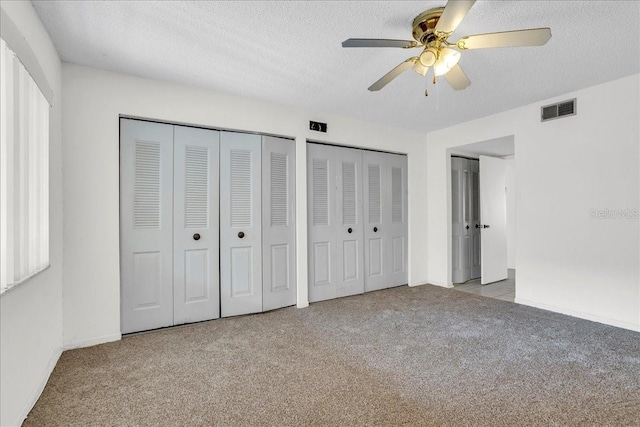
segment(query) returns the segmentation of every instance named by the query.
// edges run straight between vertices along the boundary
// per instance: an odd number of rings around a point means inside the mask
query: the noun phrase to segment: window
[[[48,267],[49,263],[49,103],[27,70],[4,40],[0,38],[0,241],[0,293],[22,282]]]

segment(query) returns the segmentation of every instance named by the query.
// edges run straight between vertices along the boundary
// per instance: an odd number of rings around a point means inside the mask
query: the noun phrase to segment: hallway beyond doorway
[[[460,291],[505,301],[514,302],[515,296],[515,269],[508,269],[508,278],[504,280],[484,285],[480,285],[481,278],[474,279],[464,283],[454,285],[454,289]]]

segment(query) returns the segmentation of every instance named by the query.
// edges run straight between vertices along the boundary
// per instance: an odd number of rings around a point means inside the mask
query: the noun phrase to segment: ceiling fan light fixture
[[[416,61],[413,67],[413,70],[417,73],[423,76],[426,76],[428,69],[428,67],[425,67],[420,61]]]
[[[444,75],[452,69],[459,62],[461,54],[457,51],[449,48],[443,48],[440,53],[440,57],[435,61],[434,68],[434,76],[440,76]]]
[[[437,54],[437,50],[434,48],[428,48],[423,51],[419,57],[419,61],[424,67],[428,67],[433,66],[436,62],[438,56]]]

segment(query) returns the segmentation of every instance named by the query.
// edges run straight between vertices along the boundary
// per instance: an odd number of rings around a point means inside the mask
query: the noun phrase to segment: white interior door
[[[121,333],[127,333],[158,328],[173,325],[173,255],[172,246],[173,222],[173,126],[164,124],[125,119],[120,119],[121,142],[120,149],[120,197],[121,287]]]
[[[295,206],[295,145],[293,141],[281,138],[262,136],[262,237],[263,269],[263,311],[271,310],[296,304],[296,285]]]
[[[471,269],[468,257],[468,236],[470,232],[470,228],[474,226],[467,221],[466,213],[468,176],[467,165],[467,159],[451,157],[452,219],[452,279],[453,283],[461,283],[471,279]]]
[[[309,247],[308,251],[309,285],[309,302],[315,302],[330,299],[337,297],[337,272],[336,263],[337,257],[336,244],[337,240],[335,232],[336,224],[335,212],[336,188],[335,152],[334,147],[309,143],[307,147],[308,197],[308,231]]]
[[[391,254],[391,235],[390,231],[391,220],[390,216],[391,210],[389,205],[390,197],[389,180],[390,170],[386,163],[388,155],[384,153],[364,151],[363,156],[363,171],[364,175],[363,182],[365,188],[364,195],[364,257],[365,279],[365,291],[371,291],[381,289],[391,286],[389,258]]]
[[[388,268],[390,281],[388,287],[408,284],[408,256],[407,252],[408,244],[408,190],[407,157],[403,155],[387,154],[386,162],[388,166],[388,185],[387,200],[383,204],[388,212],[385,217],[389,219],[384,224],[388,237],[389,245]]]
[[[362,195],[362,150],[334,147],[337,173],[336,213],[337,217],[336,226],[333,231],[337,238],[337,293],[339,297],[357,294],[364,292],[364,231],[362,207],[363,202]]]
[[[261,135],[227,132],[220,132],[220,277],[221,316],[225,317],[262,311],[262,292],[261,193]]]
[[[507,279],[507,244],[506,221],[506,169],[504,160],[480,155],[480,176],[481,234],[481,283],[485,284]]]
[[[470,184],[469,185],[469,197],[468,199],[470,220],[469,224],[470,238],[470,246],[469,250],[470,256],[471,279],[475,279],[481,276],[481,229],[475,226],[481,224],[480,202],[479,171],[479,162],[475,160],[468,160],[470,164],[469,169]]]
[[[219,318],[219,207],[218,203],[219,181],[219,132],[215,131],[181,126],[174,126],[174,272],[174,324],[187,323]]]

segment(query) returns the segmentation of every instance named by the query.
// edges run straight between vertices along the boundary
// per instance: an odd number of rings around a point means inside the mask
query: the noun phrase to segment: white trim
[[[446,288],[452,288],[454,287],[452,283],[444,284],[445,283],[435,282],[429,281],[429,282],[425,284]],[[412,286],[419,286],[417,285],[409,285]]]
[[[515,298],[515,303],[533,307],[566,315],[600,323],[630,330],[640,332],[640,324],[636,324],[617,320],[568,309],[524,299],[520,298]]]
[[[117,341],[121,340],[122,336],[121,332],[116,334],[113,334],[96,337],[84,340],[77,341],[64,344],[64,351],[68,350],[92,346],[105,343]]]
[[[18,417],[12,425],[19,426],[22,424],[27,417],[29,413],[33,408],[44,390],[49,378],[55,367],[62,353],[62,349],[58,347],[53,352],[47,365],[45,373],[37,386],[33,391],[31,395],[27,400],[22,410],[19,414]]]

